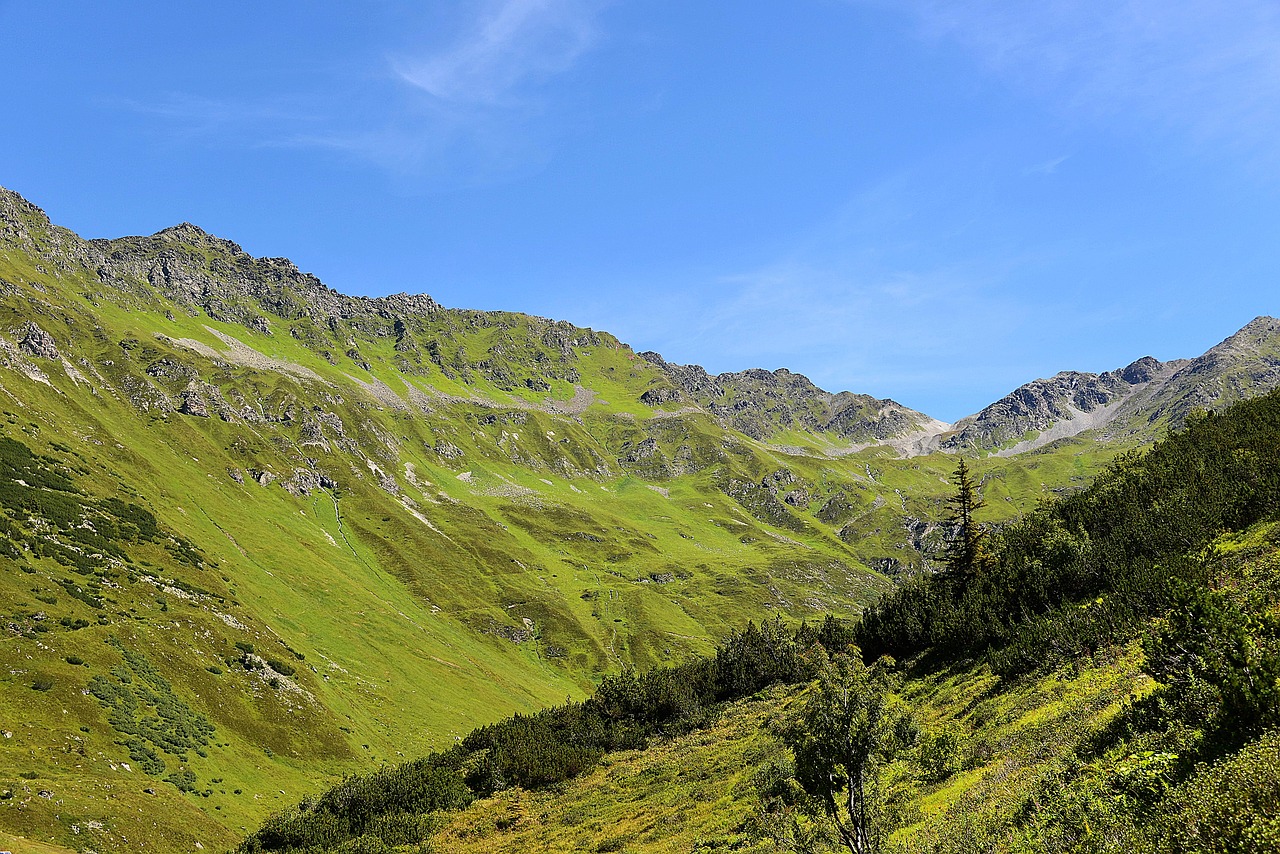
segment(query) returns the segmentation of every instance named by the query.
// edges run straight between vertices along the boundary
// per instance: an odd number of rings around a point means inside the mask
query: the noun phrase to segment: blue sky
[[[260,255],[286,256],[344,293],[427,292],[447,306],[520,310],[608,330],[635,346],[716,371],[787,366],[824,386],[890,397],[947,421],[975,411],[1025,381],[1063,369],[1110,370],[1146,353],[1164,359],[1196,355],[1260,314],[1280,314],[1280,6],[1268,1],[1123,0],[1025,3],[915,0],[720,0],[460,0],[456,2],[24,3],[1,1],[0,182],[44,207],[56,221],[90,237],[146,233],[189,220]]]

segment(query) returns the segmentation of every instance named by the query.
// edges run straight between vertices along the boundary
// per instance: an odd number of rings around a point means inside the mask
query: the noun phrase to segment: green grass
[[[776,688],[729,706],[710,727],[636,751],[609,754],[593,772],[547,791],[507,790],[451,816],[433,839],[439,849],[481,852],[554,851],[606,851],[682,852],[708,850],[774,851],[754,817],[760,809],[759,787],[771,766],[788,764],[789,755],[773,731],[794,712],[804,695],[804,688]],[[1070,762],[1074,751],[1117,714],[1128,695],[1148,690],[1132,650],[1118,650],[1116,660],[1101,660],[1069,672],[1004,684],[982,667],[924,674],[907,682],[903,692],[925,733],[955,725],[965,734],[959,746],[961,770],[933,783],[919,777],[919,766],[905,758],[888,772],[911,795],[901,810],[911,819],[894,837],[895,851],[959,850],[1009,819],[1036,787]]]
[[[441,311],[423,319],[403,351],[371,315],[340,321],[336,332],[306,319],[270,316],[271,335],[165,302],[141,279],[113,291],[88,271],[0,248],[0,277],[20,290],[0,299],[0,336],[32,319],[52,335],[82,383],[55,361],[35,360],[48,384],[0,366],[0,434],[53,461],[92,507],[112,498],[147,509],[170,540],[123,543],[122,554],[78,572],[50,557],[0,557],[0,619],[15,627],[0,648],[0,714],[14,735],[0,740],[0,787],[29,786],[18,774],[32,771],[56,798],[0,801],[0,829],[54,844],[105,852],[223,847],[266,815],[346,774],[446,746],[478,724],[583,695],[604,673],[686,660],[750,618],[856,613],[891,585],[865,565],[892,558],[907,567],[922,560],[903,519],[938,520],[955,461],[945,455],[902,460],[875,448],[844,457],[784,452],[780,444],[827,449],[831,437],[791,432],[757,442],[726,430],[705,412],[659,417],[638,398],[663,375],[608,334],[573,329],[578,344],[562,352],[547,321],[516,314]],[[137,764],[88,685],[123,664],[122,647],[143,656],[170,687],[175,702],[214,727],[208,744],[150,776]],[[1080,441],[1023,458],[978,460],[994,522],[1012,518],[1055,489],[1081,485],[1115,451]],[[274,421],[190,417],[170,410],[187,380],[147,374],[163,358],[179,364],[235,404],[259,405]],[[269,357],[314,370],[323,383],[208,359],[172,341],[188,337],[225,352],[212,327]],[[811,496],[806,507],[736,500],[723,491],[729,479],[756,485],[785,467]],[[336,480],[339,488],[295,497],[281,487],[302,467]],[[296,668],[292,677],[242,667],[237,642]],[[404,399],[403,409],[386,405],[351,379],[380,380]],[[579,385],[595,396],[580,415],[537,408],[572,399]],[[852,516],[825,522],[818,512],[837,493],[849,495]],[[191,793],[163,780],[180,765],[195,775]],[[6,505],[0,514],[33,538],[41,523],[15,518]],[[409,399],[404,380],[429,396],[429,414]],[[307,422],[320,417],[325,445],[309,442]],[[199,551],[199,564],[180,561],[179,539]],[[252,481],[250,470],[275,473],[267,487]],[[462,451],[456,459],[435,452],[443,441]],[[369,371],[346,354],[348,336]],[[657,452],[631,459],[647,439]],[[382,477],[394,478],[398,496],[383,489]]]

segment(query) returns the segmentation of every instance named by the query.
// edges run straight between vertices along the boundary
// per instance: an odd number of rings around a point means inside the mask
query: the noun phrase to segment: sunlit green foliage
[[[1160,442],[1149,453],[1126,455],[1086,490],[1041,507],[1001,531],[994,543],[989,569],[954,598],[943,576],[926,576],[902,588],[868,611],[859,626],[858,641],[870,654],[889,653],[900,656],[929,648],[939,655],[962,658],[996,648],[993,664],[1006,672],[1017,672],[1119,642],[1138,634],[1145,619],[1162,614],[1171,605],[1170,578],[1202,584],[1202,570],[1193,556],[1223,530],[1239,530],[1274,513],[1280,504],[1280,457],[1273,452],[1280,427],[1280,395],[1273,394],[1237,405],[1228,415],[1207,415]]]
[[[882,850],[890,830],[881,775],[882,767],[915,742],[917,730],[906,708],[894,694],[893,661],[884,657],[869,668],[858,655],[838,654],[822,668],[816,685],[794,723],[785,732],[783,738],[794,754],[796,779],[808,798],[799,802],[811,816],[827,824],[828,833],[853,854],[873,854]]]

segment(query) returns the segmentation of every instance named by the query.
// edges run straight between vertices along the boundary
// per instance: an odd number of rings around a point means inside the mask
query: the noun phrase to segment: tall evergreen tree
[[[946,500],[952,511],[948,520],[954,527],[954,533],[948,543],[944,557],[948,576],[960,582],[968,581],[979,574],[988,560],[986,545],[986,533],[973,517],[975,512],[985,506],[964,460],[960,459],[953,478],[957,493]]]

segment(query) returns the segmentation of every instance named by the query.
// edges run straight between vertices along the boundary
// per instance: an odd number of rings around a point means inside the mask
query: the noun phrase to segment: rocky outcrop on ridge
[[[938,446],[946,451],[983,450],[1009,455],[1030,451],[1054,441],[1092,430],[1103,440],[1140,436],[1151,438],[1161,430],[1180,427],[1192,410],[1213,410],[1280,387],[1280,320],[1265,316],[1256,318],[1232,336],[1197,358],[1161,362],[1147,355],[1125,367],[1102,374],[1067,372],[1028,383],[975,415],[956,422],[954,433],[942,437]]]
[[[579,381],[574,348],[601,344],[600,334],[568,323],[514,313],[446,309],[428,295],[400,293],[376,298],[343,295],[284,258],[256,258],[228,239],[219,238],[188,222],[146,236],[85,240],[68,230],[52,224],[44,211],[12,191],[0,187],[0,252],[8,248],[46,263],[83,287],[83,295],[95,304],[103,297],[124,306],[164,313],[184,312],[238,325],[262,335],[289,334],[334,366],[347,360],[362,372],[373,369],[361,350],[372,340],[393,340],[398,370],[413,376],[435,369],[451,380],[484,379],[505,390],[549,391],[548,380]],[[474,355],[459,340],[478,330],[496,330],[487,353]]]
[[[1172,367],[1146,355],[1123,368],[1100,374],[1064,370],[1048,379],[1038,379],[1024,385],[974,415],[961,420],[954,425],[955,433],[941,441],[942,450],[991,449],[1026,440],[1031,441],[1058,425],[1069,424],[1069,430],[1059,430],[1060,438],[1104,425],[1118,413],[1117,406],[1153,382],[1165,379],[1173,373]]]
[[[394,367],[407,377],[439,372],[446,380],[469,384],[480,378],[507,392],[548,392],[552,381],[580,383],[578,348],[618,342],[590,329],[516,313],[447,309],[425,294],[368,298],[343,295],[284,258],[256,258],[234,243],[186,222],[145,237],[87,240],[51,223],[43,211],[14,192],[0,188],[0,245],[37,260],[36,273],[58,272],[91,302],[106,299],[159,312],[184,312],[242,326],[261,336],[287,334],[353,378],[373,372],[369,351],[380,340],[393,341]],[[1161,362],[1148,355],[1118,370],[1098,374],[1068,371],[1028,383],[974,415],[950,426],[890,400],[850,392],[830,393],[785,368],[710,374],[700,366],[672,364],[653,351],[636,361],[650,378],[639,402],[671,414],[702,409],[725,426],[762,441],[793,430],[850,443],[832,452],[839,454],[874,445],[888,446],[903,455],[969,451],[1017,454],[1091,430],[1104,439],[1146,434],[1180,424],[1192,410],[1219,407],[1280,386],[1280,320],[1261,316],[1198,359]],[[177,411],[198,417],[232,417],[229,404],[175,365],[158,363],[147,370],[150,377],[169,386],[168,395],[140,380],[126,394],[148,411]],[[34,377],[41,371],[31,359],[61,360],[54,337],[34,323],[8,332],[15,338],[6,351]],[[232,350],[211,355],[240,364],[227,353],[257,352],[221,331],[209,329]],[[258,366],[317,380],[313,369],[267,361]],[[462,340],[482,331],[488,349],[478,353]],[[211,356],[208,346],[184,339],[177,342]],[[12,292],[18,283],[0,282],[0,292]]]
[[[806,377],[783,368],[773,371],[758,369],[712,375],[698,365],[679,365],[667,362],[658,353],[646,352],[639,356],[665,373],[668,382],[655,385],[642,395],[642,401],[654,406],[684,402],[702,407],[717,417],[724,425],[757,439],[765,439],[779,431],[796,430],[825,433],[856,442],[878,442],[911,433],[933,420],[893,401],[850,392],[830,393],[819,388]]]
[[[1182,363],[1180,367],[1135,415],[1150,423],[1166,423],[1178,427],[1194,409],[1217,409],[1280,386],[1280,319],[1260,315],[1235,334],[1198,357]]]

